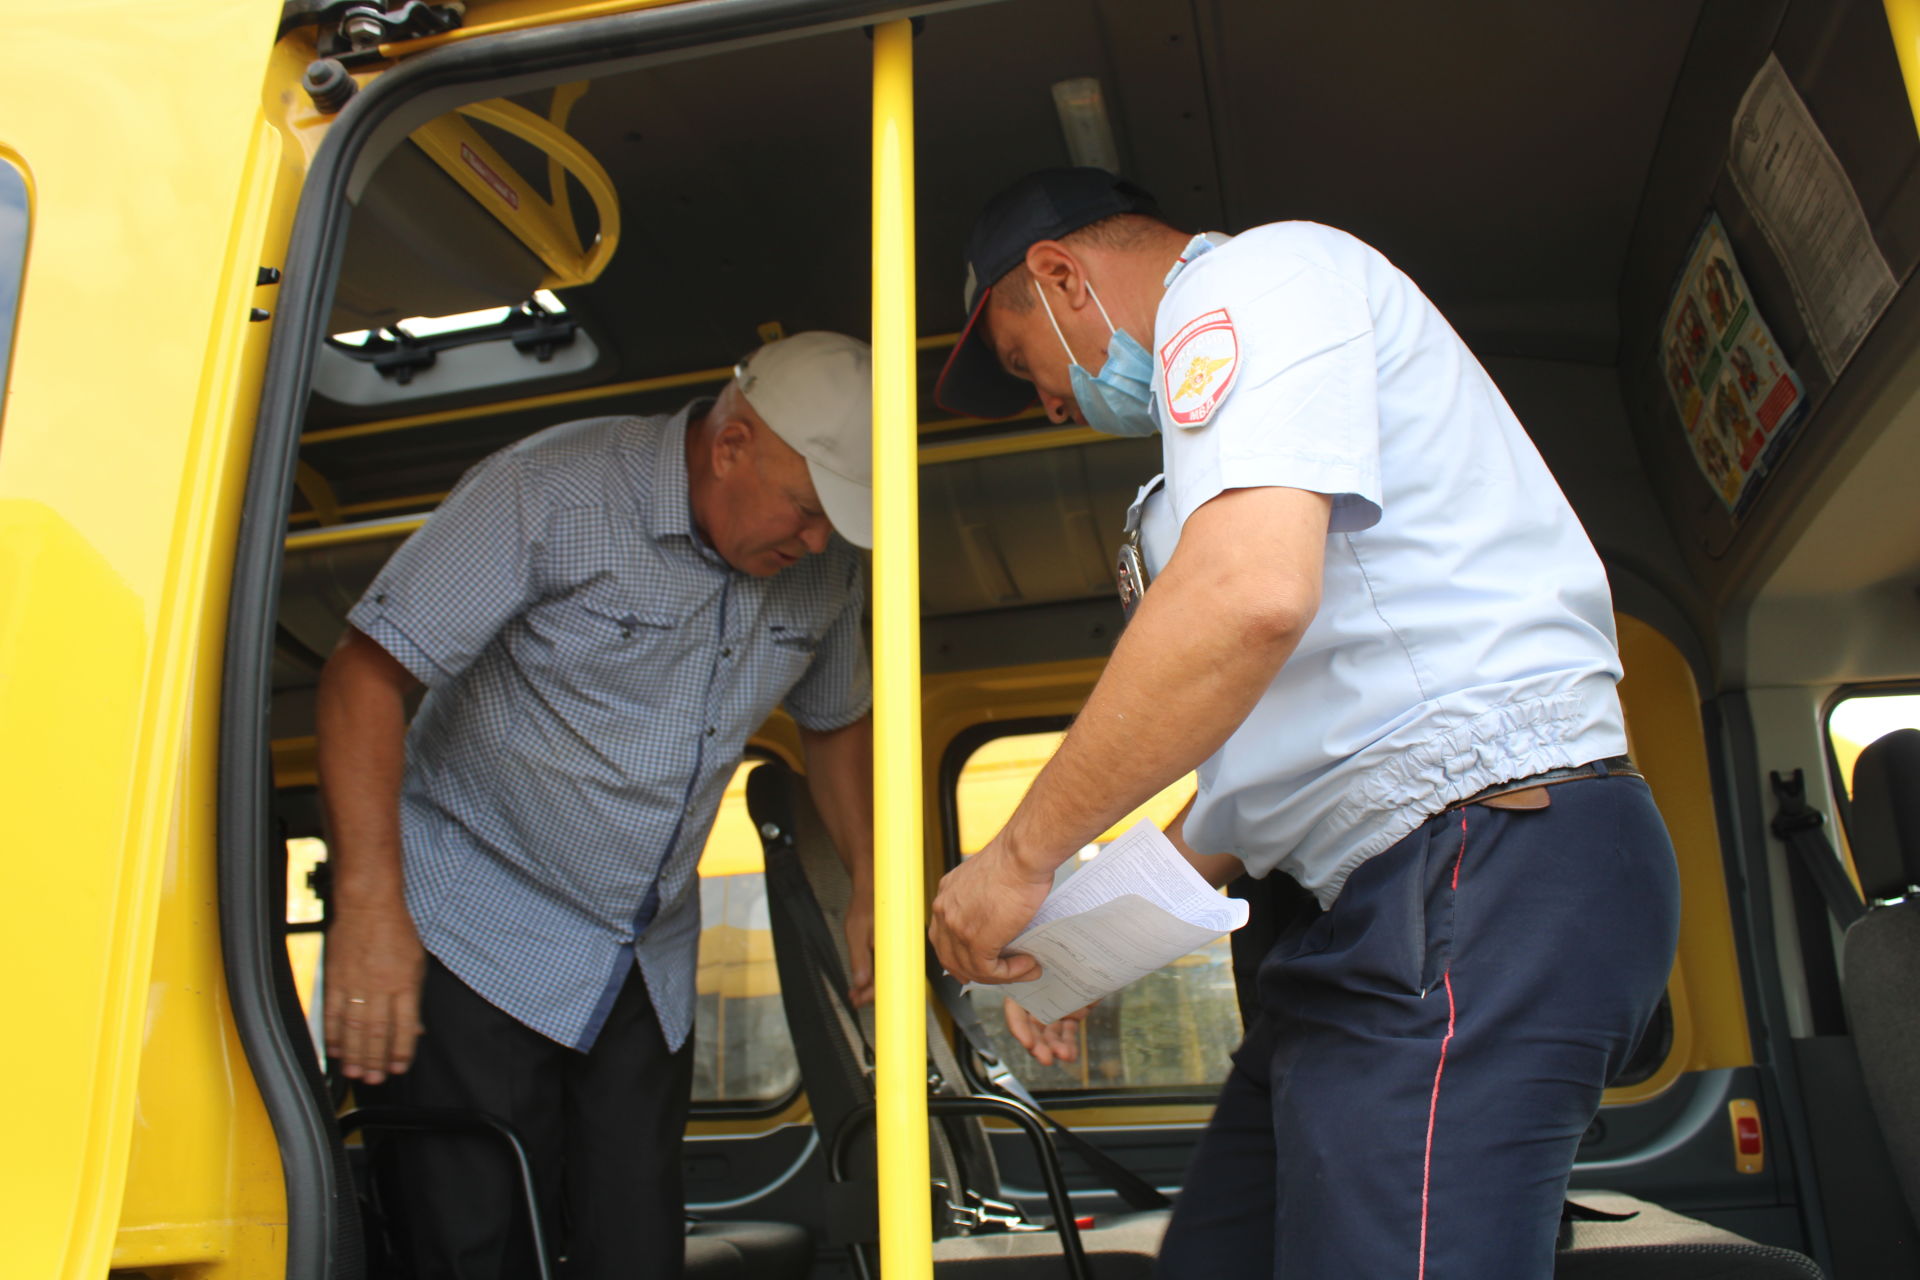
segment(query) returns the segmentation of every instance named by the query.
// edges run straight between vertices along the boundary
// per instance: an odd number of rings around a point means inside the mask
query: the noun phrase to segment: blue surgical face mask
[[[1154,434],[1159,430],[1152,408],[1152,358],[1129,333],[1116,329],[1090,284],[1088,290],[1111,333],[1106,359],[1097,375],[1089,373],[1077,362],[1037,281],[1033,285],[1070,360],[1070,387],[1083,416],[1092,428],[1117,436],[1140,437]]]

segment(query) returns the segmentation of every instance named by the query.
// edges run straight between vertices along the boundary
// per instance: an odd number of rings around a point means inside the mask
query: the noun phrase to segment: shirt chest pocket
[[[812,663],[825,636],[826,623],[798,614],[774,617],[762,622],[761,655],[769,670],[775,674],[779,696],[783,697],[788,689],[802,678]]]
[[[626,608],[620,602],[594,599],[558,600],[542,612],[539,630],[555,681],[592,700],[656,701],[658,694],[679,678],[687,644],[686,619],[656,608]]]

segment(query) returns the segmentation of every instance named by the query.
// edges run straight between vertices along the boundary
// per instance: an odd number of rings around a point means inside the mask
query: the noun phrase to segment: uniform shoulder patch
[[[1239,363],[1238,339],[1230,316],[1226,309],[1216,309],[1193,318],[1162,346],[1159,354],[1164,402],[1169,416],[1180,427],[1193,428],[1203,425],[1231,390]]]

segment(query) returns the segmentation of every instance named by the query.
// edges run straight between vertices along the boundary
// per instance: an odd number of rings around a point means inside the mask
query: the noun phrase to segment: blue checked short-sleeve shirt
[[[693,531],[683,441],[695,404],[668,418],[600,418],[554,426],[492,456],[469,471],[439,510],[391,558],[348,617],[429,687],[408,733],[401,810],[407,901],[426,948],[478,993],[536,1031],[582,1050],[590,1048],[631,965],[638,963],[670,1045],[678,1049],[692,1028],[700,912],[695,870],[725,786],[750,734],[782,702],[802,727],[825,731],[855,722],[872,699],[862,628],[864,589],[860,554],[842,540],[767,579],[737,573]]]

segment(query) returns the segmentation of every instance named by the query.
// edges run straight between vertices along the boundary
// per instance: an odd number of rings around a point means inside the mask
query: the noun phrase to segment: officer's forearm
[[[856,889],[871,882],[873,843],[873,757],[871,716],[865,716],[852,724],[827,732],[801,730],[806,759],[809,791]]]
[[[1293,651],[1317,610],[1329,499],[1290,489],[1253,489],[1223,493],[1190,517],[1174,556],[1146,595],[1076,723],[1007,825],[1003,838],[1011,853],[1031,868],[1050,869],[1164,787],[1210,757],[1242,723]]]
[[[349,912],[405,910],[398,799],[404,765],[405,698],[415,681],[396,660],[363,634],[350,630],[324,668],[316,696],[316,755],[321,796],[328,823],[336,905]]]

